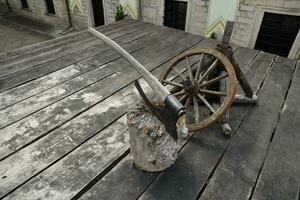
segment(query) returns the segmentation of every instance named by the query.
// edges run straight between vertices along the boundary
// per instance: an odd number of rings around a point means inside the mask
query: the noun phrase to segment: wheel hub
[[[199,87],[198,83],[194,80],[187,80],[183,81],[183,87],[185,91],[188,96],[193,96],[197,95],[198,91],[199,91]]]

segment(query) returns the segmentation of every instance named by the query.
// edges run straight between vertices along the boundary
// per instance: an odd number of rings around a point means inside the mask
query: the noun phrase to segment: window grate
[[[177,1],[170,0],[166,0],[165,3],[164,21],[164,25],[169,27],[179,29],[184,31],[185,29],[186,20],[187,6],[187,2]]]
[[[22,7],[28,9],[29,8],[27,0],[21,0],[21,3]]]
[[[256,49],[286,57],[288,56],[292,46],[294,42],[300,28],[300,17],[298,16],[286,15],[270,13],[265,13],[263,19],[257,39],[256,43],[255,48]]]
[[[51,14],[56,14],[53,0],[45,0],[46,4],[47,12]]]

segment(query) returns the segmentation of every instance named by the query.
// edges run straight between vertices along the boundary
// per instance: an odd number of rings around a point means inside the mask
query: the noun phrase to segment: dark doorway
[[[53,0],[45,0],[46,4],[46,6],[48,13],[52,14],[56,14],[55,11],[54,3]]]
[[[21,0],[21,3],[22,7],[28,9],[29,8],[27,0]]]
[[[178,1],[172,0],[166,0],[165,2],[164,21],[164,25],[170,27],[182,30],[185,30],[186,20],[187,6],[187,2]]]
[[[102,0],[92,0],[93,13],[95,26],[100,26],[105,24],[104,18],[103,5]]]
[[[269,13],[265,13],[263,19],[257,39],[256,43],[255,48],[256,49],[286,57],[288,56],[295,39],[300,28],[300,17],[296,16],[277,14]]]

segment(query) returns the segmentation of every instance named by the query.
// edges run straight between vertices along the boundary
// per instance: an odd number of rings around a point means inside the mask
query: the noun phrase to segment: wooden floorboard
[[[246,70],[248,69],[245,69],[249,67],[249,63],[258,55],[259,51],[257,50],[253,50],[249,51],[249,48],[242,47],[238,47],[238,52],[237,50],[234,54],[234,57],[237,61],[241,67],[242,69]]]
[[[300,137],[299,133],[300,127],[300,110],[299,106],[300,98],[300,63],[299,61],[294,75],[290,88],[280,114],[280,120],[272,138],[271,137],[269,150],[255,189],[252,199],[300,199],[300,189]],[[281,77],[284,77],[284,72]]]
[[[248,114],[243,123],[232,140],[215,172],[211,178],[203,194],[200,199],[248,199],[251,194],[252,188],[259,173],[260,168],[263,162],[264,157],[278,118],[278,114],[285,97],[290,81],[292,77],[295,64],[294,62],[284,59],[284,64],[281,58],[277,58],[274,63],[264,85],[263,86],[260,93],[258,105],[254,106]]]
[[[85,51],[94,46],[102,44],[103,46],[103,42],[94,37],[89,37],[83,40],[76,40],[76,42],[73,42],[68,45],[62,45],[55,49],[48,51],[42,53],[36,56],[30,56],[25,59],[18,60],[10,63],[6,65],[1,65],[0,72],[0,77],[3,77],[14,74],[14,73],[28,69],[44,64],[48,63],[48,62],[57,60],[57,59],[72,55],[78,52]],[[114,39],[127,34],[136,32],[136,31],[148,28],[154,28],[149,24],[143,24],[137,23],[139,24],[135,24],[125,27],[121,27],[120,29],[116,29],[109,31],[103,30],[103,33]]]
[[[36,65],[50,61],[60,57],[64,57],[64,55],[69,55],[73,53],[69,51],[80,51],[80,47],[75,50],[73,48],[74,44],[80,44],[91,43],[93,46],[98,44],[95,39],[95,44],[92,43],[93,39],[89,33],[86,31],[73,38],[72,40],[67,37],[65,40],[60,43],[55,45],[51,45],[46,49],[42,49],[32,50],[27,53],[24,52],[21,56],[15,57],[0,61],[0,68],[7,68],[11,69],[13,67],[20,72],[22,68],[30,68],[30,65]],[[137,33],[142,31],[146,31],[148,25],[144,26],[140,23],[134,21],[130,24],[123,24],[115,29],[108,28],[104,29],[104,28],[100,29],[101,32],[113,38],[117,38],[120,36],[115,33],[120,33],[124,34],[124,30],[124,29],[128,29],[125,33],[133,35],[131,34]],[[19,64],[23,65],[29,62],[28,66],[24,66],[21,68]],[[157,29],[157,27],[150,26],[154,29]],[[31,61],[38,60],[38,63]],[[89,50],[89,48],[84,48],[84,50]],[[53,53],[56,55],[51,55]],[[129,30],[131,31],[128,33],[128,31]]]
[[[33,114],[26,118],[0,130],[1,134],[0,134],[3,139],[1,143],[1,159],[47,133],[71,119],[92,105],[114,93],[124,86],[120,80],[125,80],[124,84],[133,81],[130,78],[130,72],[134,71],[129,67],[127,62],[123,59],[118,59],[108,64],[103,68],[98,68],[78,78],[73,79],[69,82],[58,86],[53,89],[54,94],[49,96],[50,100],[59,96],[56,92],[60,90],[64,90],[66,85],[71,88],[75,87],[74,90],[79,87],[84,83],[87,82],[100,79],[99,81],[91,84],[79,91],[69,96],[54,104],[50,105],[49,101],[44,103],[49,105],[47,107]],[[159,65],[165,58],[151,56],[147,57],[150,52],[158,51],[158,53],[165,48],[169,49],[174,48],[175,45],[161,41],[139,51],[133,53],[133,55],[139,57],[141,62],[146,62],[152,57],[152,64],[156,63]],[[173,31],[173,37],[174,41],[172,43],[182,36],[182,33],[175,34]],[[169,31],[161,31],[160,36],[172,33]],[[120,77],[121,75],[121,79],[116,81],[115,84],[111,84],[112,81]],[[34,96],[37,100],[40,98],[47,98],[42,94],[37,98]],[[94,62],[85,63],[86,67]],[[32,106],[39,105],[40,100]],[[86,94],[93,94],[96,90],[96,94],[92,96]],[[31,126],[34,124],[39,124],[39,126]],[[127,77],[122,75],[128,73]],[[101,80],[106,77],[107,79]],[[151,41],[155,41],[152,38]]]
[[[37,79],[29,82],[20,86],[16,87],[1,93],[2,98],[0,98],[0,110],[12,105],[23,100],[38,94],[46,90],[54,87],[60,84],[90,71],[98,67],[104,67],[105,64],[120,58],[120,55],[111,49],[105,48],[107,50],[95,56],[71,65],[65,68],[61,69]],[[135,33],[124,36],[114,40],[117,42],[125,49],[130,53],[140,50],[150,45],[155,41],[159,39],[157,31],[155,30],[148,31],[144,30],[143,32],[135,34]],[[85,63],[94,63],[92,64],[87,64]]]
[[[54,165],[43,173],[47,174],[51,173],[60,174],[68,174],[71,169],[65,166],[65,163],[74,162],[69,159],[76,160],[80,163],[85,163],[87,167],[92,163],[97,168],[90,168],[88,173],[84,174],[85,178],[82,177],[83,175],[80,167],[78,171],[74,171],[73,175],[60,181],[60,182],[57,186],[57,193],[63,196],[68,195],[67,199],[75,195],[80,189],[86,185],[97,175],[104,170],[107,166],[121,155],[128,151],[128,138],[126,122],[126,116],[124,116],[129,105],[131,105],[139,99],[139,98],[132,84],[128,87],[123,89],[110,97],[103,102],[100,103],[103,105],[97,105],[97,107],[107,108],[108,110],[112,109],[116,109],[123,112],[123,116],[115,122],[113,126],[111,125],[99,133],[87,142],[82,145],[77,149],[58,163]],[[11,195],[9,195],[9,198],[18,198],[20,194],[22,194],[30,188],[34,187],[36,180],[40,180],[38,176],[23,186]],[[91,156],[91,152],[94,156],[96,152],[104,150],[104,148],[108,148],[108,152],[100,155],[101,159]],[[61,187],[59,185],[68,185],[73,192],[66,193],[60,190]],[[55,177],[61,177],[61,175],[56,176],[50,175],[47,182],[55,182],[59,179],[52,179]],[[161,70],[161,68],[156,68],[153,73],[158,77]],[[107,119],[98,119],[97,121],[103,122]],[[123,138],[123,140],[113,139],[114,137]],[[116,112],[112,112],[106,111],[106,113],[116,114]],[[78,184],[70,185],[71,182],[77,182]],[[141,82],[142,86],[146,86],[145,82]],[[110,119],[107,115],[102,117]],[[99,141],[104,140],[100,143],[103,144],[99,146]],[[51,196],[54,200],[57,196]],[[95,151],[98,147],[102,146],[101,148]],[[95,124],[92,130],[96,129]],[[121,132],[115,131],[117,129],[122,131]],[[101,112],[98,108],[98,112],[101,113]],[[90,150],[94,151],[93,154]],[[126,108],[124,111],[124,105]],[[83,153],[86,156],[82,156]],[[44,198],[41,195],[40,198]]]
[[[222,156],[223,153],[230,140],[226,140],[219,132],[217,125],[204,129],[200,135],[196,133],[186,145],[177,161],[172,167],[161,174],[143,194],[140,198],[148,199],[161,198],[180,199],[184,198],[191,199],[196,199],[208,180]],[[249,69],[246,76],[253,88],[257,88],[263,80],[264,75],[273,61],[274,57],[269,58],[265,55],[259,55],[251,64],[250,69],[255,68],[261,68],[266,70],[259,73],[251,74]],[[247,107],[233,107],[230,111],[231,116],[230,124],[235,132],[243,121],[243,117],[247,112]],[[269,61],[269,65],[265,65],[265,60]],[[164,188],[164,189],[159,192],[159,188]],[[260,66],[256,64],[260,62]],[[255,92],[259,91],[254,89]]]
[[[132,83],[139,78],[139,74],[118,54],[85,31],[51,41],[41,43],[10,52],[0,53],[0,159],[0,199],[123,199],[270,199],[299,199],[300,162],[298,130],[299,112],[298,106],[300,89],[300,63],[290,60],[270,54],[233,45],[234,55],[244,71],[251,86],[260,99],[258,105],[233,106],[230,110],[230,124],[234,131],[233,137],[227,140],[220,134],[219,127],[215,124],[182,142],[182,147],[175,165],[162,172],[149,173],[138,170],[131,162],[129,152],[129,138],[126,120],[126,111],[141,99]],[[218,41],[197,36],[177,30],[132,20],[128,20],[114,24],[98,28],[120,44],[157,77],[172,60],[174,56],[189,48],[207,47],[215,47]],[[139,80],[147,94],[153,92],[143,79]],[[196,61],[190,60],[193,68]],[[238,86],[238,93],[242,92]],[[56,51],[61,52],[58,56]]]
[[[58,70],[68,66],[90,58],[93,57],[97,56],[108,50],[108,47],[103,47],[103,43],[101,46],[100,43],[98,47],[97,45],[93,47],[92,47],[87,50],[80,52],[49,62],[40,65],[21,71],[15,73],[9,76],[4,77],[0,78],[0,92],[7,90],[20,85],[28,82]],[[129,34],[134,34],[134,32],[129,31],[131,32],[126,31],[126,34],[119,32],[116,34],[110,35],[110,37],[116,39],[120,37],[122,37]]]
[[[87,31],[81,31],[79,32],[71,33],[65,36],[60,37],[38,43],[15,49],[11,51],[5,52],[0,53],[0,60],[3,60],[8,59],[11,57],[17,57],[32,51],[39,50],[47,49],[47,46],[55,45],[63,43],[63,41],[68,40],[68,38],[74,39],[72,38],[77,37]],[[103,29],[114,28],[117,26],[122,26],[122,24],[129,23],[129,22],[132,23],[131,21],[125,20],[124,21],[108,25],[102,26],[97,28],[99,31]]]
[[[94,38],[90,37],[89,33],[86,31],[78,35],[77,38],[74,38],[74,41],[69,41],[67,40],[63,43],[50,49],[45,49],[41,50],[37,53],[29,51],[30,54],[22,58],[22,56],[17,59],[7,60],[6,62],[2,61],[0,69],[2,73],[6,71],[16,69],[22,70],[18,64],[21,63],[23,68],[25,68],[40,64],[44,62],[51,61],[63,56],[68,55],[81,50],[80,48],[72,48],[77,45],[84,49],[87,48],[83,45],[89,46],[93,45],[92,41],[97,42]],[[108,29],[103,29],[102,32],[108,35],[111,35],[126,30],[126,27],[134,31],[140,27],[138,26],[145,26],[144,24],[138,23],[134,23],[127,26],[125,25],[112,30]],[[36,62],[39,61],[39,63]]]
[[[4,109],[0,110],[0,128],[2,128],[19,120],[43,108],[80,90],[100,80],[109,75],[109,73],[113,73],[113,71],[118,69],[113,68],[106,71],[104,67],[92,71],[76,77],[56,87],[49,89],[44,92],[13,105]],[[105,57],[101,57],[106,54],[102,54],[94,59],[89,59],[88,63],[94,62],[97,60],[105,61]],[[107,55],[112,55],[111,59],[108,60],[112,61],[119,57],[119,55],[112,51]],[[11,101],[10,99],[16,100],[19,98],[15,98],[10,96],[4,96],[0,99],[7,99],[10,103]],[[142,45],[141,43],[136,47],[143,48],[150,43],[143,42]],[[16,95],[18,95],[20,99],[23,96],[17,91]],[[87,71],[88,65],[84,65],[85,71]],[[130,49],[126,48],[129,52],[133,52]],[[136,44],[132,44],[129,48],[130,48]],[[126,40],[122,41],[126,44]],[[143,41],[138,40],[138,42],[142,42]],[[124,64],[119,66],[122,67]],[[83,64],[82,62],[79,64]],[[33,81],[32,83],[37,81]]]
[[[89,33],[85,31],[80,31],[82,32],[78,32],[61,37],[46,41],[31,45],[7,52],[0,53],[0,59],[1,67],[3,61],[9,61],[18,60],[21,58],[29,57],[32,56],[36,56],[43,52],[50,51],[55,49],[66,44],[68,44],[73,41],[76,42],[76,40],[81,40],[90,37]],[[97,28],[98,31],[110,31],[121,27],[125,27],[129,25],[130,24],[139,23],[139,21],[135,21],[129,20],[131,21],[125,21],[118,23],[112,24],[108,26],[102,26]]]
[[[133,166],[129,160],[129,155],[126,159],[119,164],[93,187],[85,193],[82,197],[84,199],[98,199],[96,198],[105,199],[135,199],[141,195],[141,194],[148,186],[157,177],[158,173],[150,173],[140,172]],[[216,41],[210,40],[205,40],[196,46],[205,47],[213,47],[216,45]],[[244,57],[247,60],[243,60],[243,63],[247,63],[250,62],[251,58]],[[111,191],[119,191],[117,192],[109,192]],[[120,184],[113,184],[117,182]],[[238,53],[239,49],[235,52]],[[241,66],[244,68],[246,66]]]
[[[2,196],[25,181],[29,179],[37,173],[47,167],[58,159],[74,149],[74,144],[79,145],[87,139],[95,134],[95,132],[100,130],[125,113],[127,108],[126,100],[128,99],[123,97],[130,94],[130,90],[123,89],[113,96],[103,101],[63,126],[29,146],[19,151],[1,162],[4,167],[6,162],[8,165],[13,160],[23,154],[29,155],[30,159],[21,159],[15,166],[21,165],[25,167],[18,172],[13,170],[1,168],[0,171],[5,171],[11,175],[7,176],[5,183],[1,185]],[[176,40],[172,42],[170,46],[159,51],[159,49],[155,52],[149,53],[147,58],[142,61],[149,70],[154,68],[171,58],[176,54],[193,45],[200,41],[202,37],[196,36],[190,36],[185,33],[181,33]],[[101,97],[111,90],[109,84],[104,84],[103,82],[101,90],[97,89],[95,95],[101,99]],[[93,98],[88,97],[89,101],[83,101],[86,97],[79,97],[82,99],[73,99],[78,102],[74,106],[79,106],[79,109],[81,106],[92,106]],[[120,81],[114,85],[125,85],[120,78],[125,76],[118,77],[118,72],[107,82]],[[28,151],[32,152],[37,150],[42,157],[39,161],[34,158],[39,155],[28,154]],[[132,75],[131,81],[137,78],[137,74],[133,73],[128,73],[128,76]],[[14,177],[22,174],[17,181]],[[123,99],[125,105],[119,103]],[[103,89],[103,85],[107,87],[107,89]],[[81,128],[83,134],[79,133]],[[34,159],[38,162],[34,164]],[[69,139],[74,141],[70,143]],[[129,80],[126,76],[125,80]],[[21,162],[26,162],[23,164],[19,163]],[[101,91],[101,94],[96,93]],[[46,155],[51,152],[51,155]],[[131,97],[127,100],[130,101]],[[50,141],[53,145],[49,144]],[[41,149],[44,153],[40,152]],[[53,149],[56,153],[52,152]],[[139,56],[135,56],[139,59]]]

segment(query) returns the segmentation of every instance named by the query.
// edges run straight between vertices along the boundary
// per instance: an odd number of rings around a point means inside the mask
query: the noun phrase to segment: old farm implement
[[[167,130],[174,139],[177,139],[176,123],[179,118],[184,118],[189,132],[195,132],[205,128],[216,122],[220,125],[222,132],[226,136],[230,136],[231,130],[229,123],[229,109],[233,102],[242,103],[252,103],[257,101],[257,97],[253,93],[243,73],[233,55],[233,50],[229,43],[234,23],[229,21],[226,26],[225,33],[221,44],[217,45],[217,48],[197,48],[186,51],[175,57],[164,70],[158,80],[149,72],[134,58],[117,44],[93,28],[89,28],[89,32],[110,46],[125,58],[145,80],[154,91],[155,91],[165,104],[166,106],[158,108],[152,105],[144,93],[138,82],[135,83],[136,87],[148,106],[158,118],[165,126]],[[240,83],[245,95],[236,95],[237,81]]]

